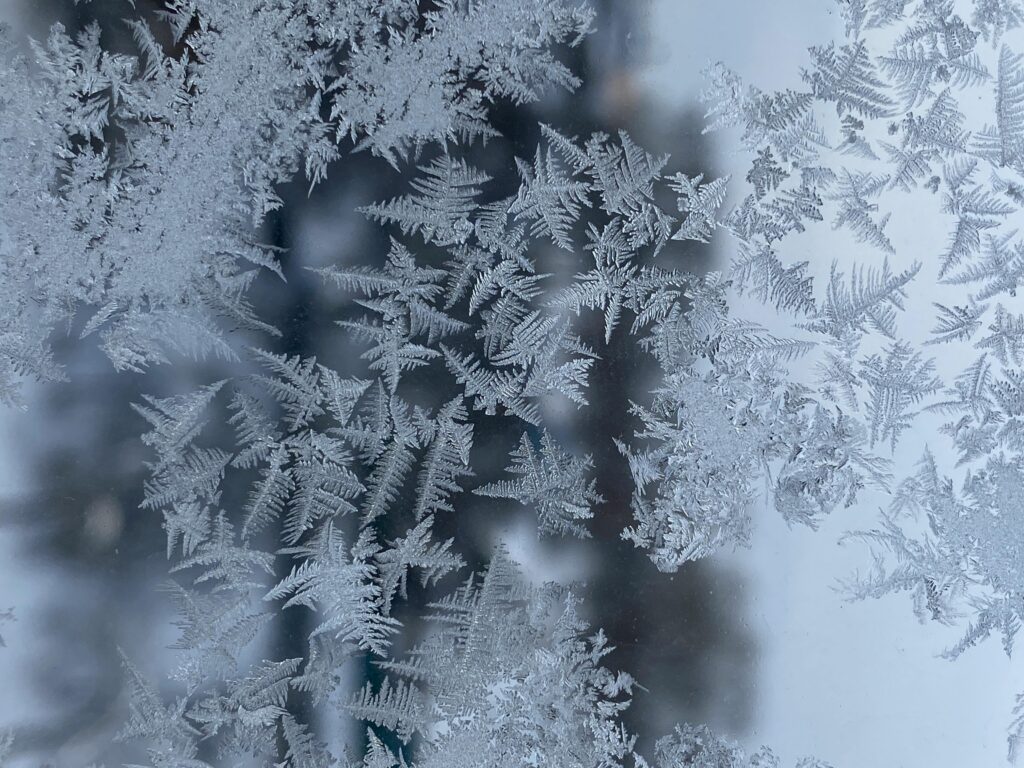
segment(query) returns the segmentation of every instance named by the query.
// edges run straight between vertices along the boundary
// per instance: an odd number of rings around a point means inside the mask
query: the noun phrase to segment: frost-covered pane
[[[27,435],[10,457],[10,597],[0,600],[4,639],[22,660],[38,637],[48,685],[12,684],[11,730],[0,731],[0,759],[165,765],[710,767],[992,763],[995,750],[1017,759],[1024,730],[1011,656],[1024,608],[1024,407],[1021,207],[1024,203],[1024,9],[1018,0],[849,0],[817,6],[492,0],[143,0],[35,6],[3,34],[0,146],[1,398],[27,407],[2,423]],[[68,654],[50,615],[67,615],[89,650]],[[918,660],[889,670],[865,656],[899,652]],[[957,717],[919,714],[953,702],[982,715]]]

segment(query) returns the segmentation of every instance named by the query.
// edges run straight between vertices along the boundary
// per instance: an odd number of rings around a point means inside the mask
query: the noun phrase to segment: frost
[[[350,143],[397,161],[423,146],[458,137],[488,136],[487,107],[497,101],[532,102],[550,87],[574,88],[579,82],[547,49],[560,42],[576,45],[590,30],[591,11],[541,0],[518,4],[441,2],[425,12],[410,2],[340,4],[319,0],[284,5],[258,2],[237,7],[207,0],[174,0],[162,14],[182,53],[167,55],[143,18],[129,20],[139,50],[135,56],[104,51],[97,25],[72,38],[57,24],[46,41],[32,44],[35,73],[24,58],[6,51],[0,64],[5,84],[0,175],[6,180],[0,210],[6,313],[0,348],[5,365],[3,392],[14,397],[12,375],[25,373],[45,380],[61,377],[47,343],[53,329],[90,311],[82,335],[100,334],[105,351],[118,369],[138,370],[169,360],[170,353],[235,359],[237,353],[219,328],[223,320],[267,331],[244,296],[258,269],[277,271],[275,250],[258,242],[256,226],[282,203],[275,188],[301,172],[315,184]]]
[[[679,765],[694,766],[698,768],[779,768],[781,763],[768,747],[763,747],[756,753],[747,755],[739,745],[717,735],[705,726],[676,726],[674,733],[659,740],[656,745],[654,768],[668,768]],[[805,758],[796,763],[796,768],[830,768],[829,764],[810,758]]]
[[[875,549],[874,569],[849,584],[859,598],[908,591],[921,618],[948,623],[971,617],[950,657],[996,633],[1009,654],[1021,622],[1021,503],[1024,492],[1024,318],[1016,292],[1024,276],[1024,242],[1015,228],[1024,196],[1024,67],[1008,41],[1024,14],[1015,0],[855,0],[841,3],[847,38],[810,48],[801,89],[766,93],[720,64],[708,69],[707,130],[732,131],[750,166],[732,179],[685,175],[623,133],[577,137],[549,124],[515,162],[516,188],[505,190],[470,150],[497,135],[488,111],[580,85],[558,53],[590,32],[593,11],[556,0],[223,2],[171,0],[156,20],[170,47],[141,14],[129,20],[135,54],[105,51],[97,25],[72,38],[59,24],[24,57],[4,51],[0,108],[0,245],[5,313],[0,342],[0,397],[13,401],[21,374],[52,381],[64,375],[49,346],[58,327],[98,341],[116,368],[139,372],[184,356],[232,361],[232,378],[136,403],[150,456],[142,506],[163,515],[172,580],[164,593],[179,611],[179,697],[168,705],[132,663],[125,664],[132,705],[121,737],[145,741],[154,766],[253,761],[298,767],[341,764],[319,741],[296,699],[333,704],[367,726],[363,768],[491,766],[779,766],[767,749],[751,755],[702,726],[685,726],[658,742],[647,764],[621,721],[635,681],[605,666],[610,640],[587,626],[571,588],[529,585],[500,546],[486,569],[452,591],[447,578],[466,566],[459,539],[436,536],[438,521],[462,514],[470,492],[496,506],[511,500],[535,510],[539,534],[587,536],[603,501],[590,459],[556,443],[549,406],[589,407],[592,374],[620,341],[648,353],[658,382],[631,405],[633,420],[615,440],[632,479],[631,522],[621,533],[665,572],[748,541],[759,504],[809,528],[870,489],[892,499],[875,526],[850,535]],[[277,331],[262,319],[249,287],[280,275],[279,250],[259,242],[259,227],[283,202],[277,190],[300,175],[312,186],[357,150],[410,174],[408,192],[362,206],[361,214],[391,239],[381,257],[317,267],[318,289],[338,297],[337,332],[361,352],[343,372],[309,355],[266,351]],[[301,656],[253,660],[262,631],[295,610],[314,615]],[[502,473],[480,470],[475,426],[492,420],[520,438]],[[721,245],[731,256],[728,272],[699,275],[666,258],[680,243]],[[947,469],[928,453],[919,472],[889,487],[898,457],[931,441],[951,445],[959,464]],[[432,596],[424,638],[407,654],[402,618],[415,610],[416,582]],[[900,211],[921,209],[943,226],[944,243],[910,237]],[[558,250],[573,275],[548,275],[546,252]],[[370,660],[375,670],[352,685],[347,670]],[[234,439],[210,437],[211,420],[232,426]],[[1010,732],[1011,753],[1020,748],[1020,706]],[[922,294],[935,318],[915,323]],[[979,124],[974,102],[988,104],[993,118]],[[255,347],[238,344],[233,329],[248,330]]]
[[[570,533],[583,537],[589,536],[583,521],[594,517],[590,506],[604,501],[596,491],[596,482],[587,476],[591,467],[590,458],[576,459],[559,447],[549,433],[543,432],[539,451],[532,443],[528,433],[524,433],[519,445],[510,457],[512,462],[505,470],[520,477],[515,480],[504,480],[476,488],[473,493],[488,497],[513,499],[521,503],[536,505],[539,517],[539,532],[544,533]]]

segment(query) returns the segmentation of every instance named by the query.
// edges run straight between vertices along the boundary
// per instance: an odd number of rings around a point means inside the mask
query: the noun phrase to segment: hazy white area
[[[789,528],[774,511],[758,516],[751,550],[742,550],[727,559],[730,566],[743,570],[756,597],[748,616],[760,644],[756,730],[742,739],[749,747],[768,743],[787,766],[804,755],[814,755],[841,768],[867,766],[893,768],[955,768],[1005,765],[1007,727],[1016,694],[1024,687],[1024,661],[1007,659],[997,639],[980,644],[952,663],[937,656],[960,637],[963,628],[917,623],[908,596],[894,596],[878,601],[847,603],[836,583],[871,565],[866,547],[836,543],[845,530],[873,527],[872,513],[887,500],[864,496],[853,509],[837,512],[816,532]],[[695,100],[702,86],[701,70],[711,61],[723,60],[748,82],[766,90],[800,86],[800,67],[807,64],[807,47],[842,37],[843,29],[831,2],[727,0],[711,3],[657,0],[650,22],[652,63],[643,78],[652,98],[669,105]],[[923,262],[946,237],[945,222],[931,226],[914,210],[893,211],[892,234],[899,253],[910,247]],[[826,226],[801,240],[802,257],[822,263],[826,275],[832,257],[843,263],[845,242]],[[716,167],[742,180],[748,160],[728,146],[733,134],[715,136]],[[897,455],[894,468],[897,477],[908,474],[934,426],[919,420],[920,437],[907,435],[913,454]],[[932,321],[932,314],[906,313],[900,326],[914,336],[916,323]],[[910,296],[926,306],[936,297]],[[938,366],[961,363],[939,359]]]

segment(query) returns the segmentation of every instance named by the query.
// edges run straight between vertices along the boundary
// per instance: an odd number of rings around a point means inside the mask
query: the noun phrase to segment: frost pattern
[[[1022,203],[1024,93],[1021,57],[1009,47],[1006,33],[1024,21],[1018,2],[986,2],[853,0],[841,4],[848,39],[811,50],[811,64],[802,72],[807,91],[768,93],[744,84],[722,64],[711,68],[706,95],[712,129],[740,129],[742,143],[752,158],[748,196],[724,220],[739,242],[734,287],[794,318],[789,324],[815,333],[820,355],[810,386],[816,397],[835,404],[867,434],[867,464],[843,463],[862,478],[885,469],[883,446],[898,464],[925,453],[919,472],[897,483],[876,527],[849,535],[874,549],[874,569],[850,582],[851,595],[861,598],[908,590],[920,618],[954,624],[969,616],[963,640],[946,654],[953,658],[990,634],[1000,634],[1008,654],[1021,620],[1020,429],[1019,288],[1024,244],[1015,229]],[[816,264],[786,257],[790,240],[822,230],[820,221],[836,230],[828,240],[860,255],[860,263],[832,264],[826,281],[815,277]],[[931,299],[935,320],[929,336],[905,319],[918,296]],[[949,236],[941,243],[921,231],[921,221],[944,222]],[[930,355],[939,345],[961,370],[938,364]],[[1011,760],[1020,738],[1019,716],[1010,735]],[[895,219],[904,210],[919,223]]]
[[[497,100],[534,101],[550,86],[573,88],[579,83],[548,49],[556,42],[577,43],[589,30],[592,12],[559,3],[439,2],[425,13],[409,1],[343,3],[313,0],[291,3],[172,0],[161,14],[181,55],[168,56],[144,18],[129,20],[139,51],[135,56],[104,51],[97,24],[72,39],[58,23],[44,42],[32,43],[32,65],[5,41],[0,74],[4,82],[1,173],[5,181],[0,214],[5,312],[0,354],[5,369],[1,393],[12,399],[17,373],[53,380],[62,374],[49,352],[48,337],[53,328],[70,321],[81,335],[99,334],[105,351],[118,369],[140,370],[178,354],[232,358],[238,354],[222,331],[225,323],[266,331],[245,296],[259,269],[277,271],[276,253],[256,239],[255,227],[282,202],[275,188],[301,172],[314,185],[344,151],[366,149],[395,163],[418,147],[451,139],[488,136],[487,106]]]
[[[48,340],[58,325],[99,339],[116,368],[139,371],[182,354],[244,362],[260,371],[136,405],[152,455],[143,506],[162,514],[174,579],[166,593],[180,611],[180,697],[169,705],[126,659],[133,708],[120,736],[145,742],[153,766],[200,765],[200,742],[215,744],[220,762],[250,758],[292,766],[340,765],[290,707],[299,695],[335,704],[368,727],[362,765],[778,766],[767,749],[750,756],[700,726],[679,727],[646,763],[620,721],[635,682],[603,666],[609,643],[581,620],[570,589],[529,586],[500,547],[484,572],[430,605],[428,637],[407,655],[391,656],[411,578],[432,586],[465,566],[456,541],[437,537],[434,524],[474,495],[529,505],[543,534],[586,536],[602,502],[586,456],[574,456],[546,427],[543,406],[551,401],[586,409],[591,372],[616,334],[628,335],[659,365],[660,385],[631,409],[640,427],[616,442],[634,482],[631,526],[621,533],[666,572],[748,540],[753,507],[768,502],[789,522],[807,525],[871,492],[891,496],[877,528],[850,534],[875,548],[875,571],[850,583],[860,598],[907,590],[923,618],[953,623],[965,609],[973,618],[951,656],[996,633],[1009,654],[1021,621],[1022,333],[1016,290],[1024,274],[1024,243],[1012,226],[1024,200],[1024,63],[1003,39],[1024,17],[1016,0],[843,0],[847,39],[810,48],[801,89],[767,94],[718,64],[708,71],[708,130],[735,130],[751,164],[743,181],[666,172],[672,158],[652,155],[625,134],[578,137],[544,124],[537,148],[516,162],[519,189],[504,198],[465,150],[493,134],[488,107],[534,101],[547,89],[580,84],[552,50],[588,34],[593,13],[556,0],[351,3],[171,0],[161,17],[181,54],[169,54],[143,19],[131,21],[139,55],[105,52],[96,26],[71,39],[58,24],[27,60],[5,54],[0,214],[5,301],[1,395],[14,400],[18,375],[60,379]],[[231,343],[228,328],[273,336],[246,296],[254,279],[279,271],[276,250],[255,240],[256,227],[282,202],[275,190],[300,173],[315,185],[345,153],[365,150],[414,175],[407,194],[367,205],[361,213],[392,236],[383,266],[339,264],[316,270],[325,288],[346,299],[337,325],[362,348],[363,372],[346,376],[308,356],[284,356]],[[501,478],[475,480],[474,425],[480,417],[510,420],[522,436]],[[248,647],[286,610],[316,615],[303,658],[249,661]],[[734,257],[728,273],[699,275],[658,265],[678,241],[723,241]],[[933,254],[909,245],[895,205],[907,195],[949,223],[949,237]],[[920,435],[938,414],[933,436],[948,438],[959,462],[943,469],[930,453],[913,477],[892,483],[893,456],[923,447]],[[546,243],[578,257],[578,271],[565,285],[538,271],[536,253]],[[807,261],[797,243],[815,234],[858,252],[856,262]],[[921,339],[906,320],[908,304],[920,293],[936,299],[934,330]],[[346,698],[341,669],[369,657],[375,678]],[[943,371],[928,353],[937,344],[970,351],[963,371]],[[232,445],[209,444],[202,429],[210,418],[226,419],[236,431]],[[450,395],[440,405],[417,404],[414,388],[428,377]],[[992,105],[992,121],[971,125],[960,101],[982,97]],[[581,315],[599,314],[604,347],[583,342]],[[223,489],[229,474],[248,483],[248,497],[234,509]],[[745,295],[773,309],[770,324],[743,317]],[[1010,737],[1011,757],[1022,738],[1019,706]],[[729,188],[741,190],[741,203],[726,209]]]

